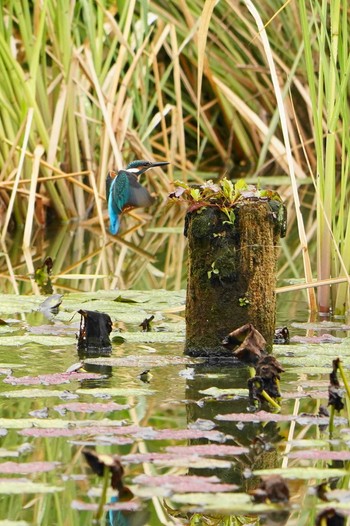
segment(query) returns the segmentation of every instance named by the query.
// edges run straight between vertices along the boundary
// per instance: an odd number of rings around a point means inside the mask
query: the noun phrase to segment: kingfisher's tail
[[[110,230],[111,234],[115,235],[119,232],[120,222],[119,218],[120,214],[119,210],[117,211],[113,205],[112,199],[109,199],[108,204],[108,210],[110,221]]]

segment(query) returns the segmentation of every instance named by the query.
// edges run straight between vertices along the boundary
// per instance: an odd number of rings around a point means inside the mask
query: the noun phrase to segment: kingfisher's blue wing
[[[153,199],[148,190],[139,183],[136,177],[129,175],[129,194],[128,205],[135,207],[147,207],[151,205],[153,201]]]
[[[108,192],[108,209],[110,220],[110,232],[114,235],[118,232],[119,228],[119,217],[122,212],[123,208],[127,205],[128,201],[129,191],[129,182],[127,173],[124,171],[120,171],[117,176],[113,179],[109,180],[107,175],[106,184],[106,192]]]
[[[109,174],[106,179],[106,196],[108,196],[108,209],[110,220],[110,232],[115,235],[119,229],[119,217],[125,207],[146,207],[152,205],[153,199],[148,190],[139,183],[136,176],[121,169],[113,180]]]
[[[108,171],[105,184],[106,196],[107,203],[109,198],[110,189],[113,179],[110,174],[115,172]]]

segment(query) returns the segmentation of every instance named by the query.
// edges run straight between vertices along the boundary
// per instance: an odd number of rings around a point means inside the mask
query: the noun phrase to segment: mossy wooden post
[[[207,206],[187,213],[185,231],[188,238],[189,255],[186,309],[186,339],[185,354],[196,356],[226,355],[232,353],[221,346],[222,339],[233,330],[247,323],[252,323],[267,341],[267,350],[271,351],[275,326],[275,316],[276,246],[279,240],[281,229],[270,202],[262,199],[244,199],[234,208],[235,220],[230,222],[226,214],[216,206]]]

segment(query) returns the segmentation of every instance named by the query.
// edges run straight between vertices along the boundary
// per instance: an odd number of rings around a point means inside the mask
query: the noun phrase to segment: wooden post
[[[279,207],[285,208],[280,202],[276,213],[267,199],[243,199],[234,209],[235,221],[228,221],[227,215],[216,206],[205,206],[197,210],[188,212],[186,219],[185,234],[188,238],[189,259],[186,310],[186,340],[185,353],[194,356],[228,355],[232,353],[220,345],[223,338],[233,330],[247,323],[252,323],[267,341],[267,350],[271,352],[275,325],[275,312],[276,248],[281,232],[281,226],[277,219]]]

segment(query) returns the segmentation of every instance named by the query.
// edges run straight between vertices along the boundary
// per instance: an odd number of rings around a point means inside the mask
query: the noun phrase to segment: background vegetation
[[[287,1],[282,5],[274,0],[256,5],[265,28],[261,30],[250,1],[222,0],[156,0],[94,1],[46,0],[32,2],[13,0],[4,5],[0,28],[0,204],[2,211],[2,243],[9,239],[8,231],[16,225],[24,225],[23,245],[31,246],[33,224],[46,225],[76,219],[99,225],[104,234],[104,188],[106,171],[111,168],[119,168],[135,157],[171,161],[167,176],[160,171],[147,173],[147,185],[165,202],[174,178],[196,182],[225,175],[234,178],[245,176],[266,186],[277,185],[288,206],[290,232],[295,224],[295,210],[303,213],[297,220],[299,236],[289,235],[287,265],[297,277],[303,258],[307,282],[312,279],[307,267],[322,280],[340,276],[348,282],[350,228],[348,209],[349,133],[349,8],[345,0],[311,0]],[[332,302],[336,313],[343,313],[348,301],[348,283],[333,288],[333,297],[329,298],[329,287],[320,287],[319,307],[326,312]],[[290,143],[290,151],[282,132],[271,65],[275,68],[284,103],[284,117]],[[180,215],[174,212],[168,223],[176,226]],[[307,245],[312,240],[310,264]],[[265,29],[269,47],[264,42]]]

